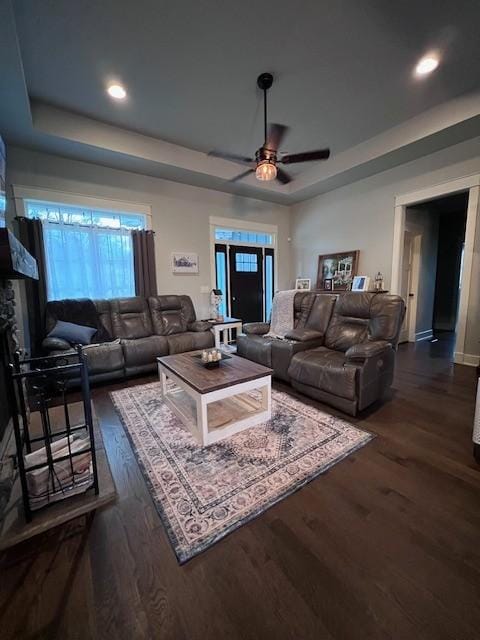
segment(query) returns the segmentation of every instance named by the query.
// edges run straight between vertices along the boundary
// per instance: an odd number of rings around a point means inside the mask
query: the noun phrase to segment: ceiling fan
[[[231,183],[241,179],[254,172],[257,179],[263,181],[268,181],[276,179],[283,184],[288,184],[292,179],[278,164],[291,164],[303,162],[329,159],[330,152],[329,148],[294,154],[288,154],[278,157],[278,149],[288,131],[288,126],[273,123],[267,126],[267,91],[271,88],[273,81],[273,75],[269,73],[261,73],[257,79],[257,86],[263,91],[264,97],[264,143],[255,153],[255,158],[247,157],[220,151],[210,151],[208,155],[228,160],[240,164],[249,166],[248,170],[231,179]]]

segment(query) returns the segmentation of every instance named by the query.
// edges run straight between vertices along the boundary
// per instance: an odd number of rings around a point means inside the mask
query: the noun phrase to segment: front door
[[[263,255],[262,248],[234,246],[230,245],[229,255],[231,298],[231,315],[245,322],[263,321]]]

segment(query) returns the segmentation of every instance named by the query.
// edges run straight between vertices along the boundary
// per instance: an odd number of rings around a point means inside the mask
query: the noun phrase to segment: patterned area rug
[[[159,382],[111,392],[111,397],[125,427],[157,508],[180,563],[185,562],[298,489],[371,440],[373,435],[307,405],[285,393],[272,390],[272,419],[207,448],[202,448],[161,399]]]

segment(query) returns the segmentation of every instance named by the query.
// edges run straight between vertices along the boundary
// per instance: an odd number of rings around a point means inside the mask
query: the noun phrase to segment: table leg
[[[268,383],[261,388],[261,401],[262,409],[267,412],[271,416],[271,385],[272,384]]]
[[[207,404],[203,395],[200,395],[196,400],[197,424],[197,429],[199,437],[203,446],[207,446],[209,444],[208,439],[208,423]]]
[[[215,346],[216,349],[220,349],[220,327],[215,326],[213,329],[214,332]]]
[[[161,394],[164,398],[167,394],[167,377],[163,370],[159,368],[160,379],[161,389]]]

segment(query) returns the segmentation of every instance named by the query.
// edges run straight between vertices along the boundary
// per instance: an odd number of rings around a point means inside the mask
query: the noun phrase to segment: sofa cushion
[[[164,336],[178,334],[187,331],[187,323],[182,306],[182,296],[172,295],[159,295],[157,296],[151,296],[148,301],[152,319],[153,329],[156,334]]]
[[[71,344],[77,344],[86,345],[90,344],[92,338],[97,331],[97,329],[93,327],[84,326],[69,322],[58,320],[52,330],[48,333],[47,338],[56,338],[61,339]]]
[[[181,306],[183,316],[187,325],[191,323],[196,321],[196,315],[194,307],[191,298],[187,295],[179,295]]]
[[[291,378],[301,383],[350,400],[354,400],[356,396],[356,386],[357,366],[346,364],[345,353],[338,351],[333,351],[323,346],[318,348],[298,353],[292,358],[288,372]]]
[[[101,327],[103,327],[103,331],[99,334],[95,337],[100,341],[105,342],[110,338],[111,339],[113,335],[111,320],[111,311],[110,300],[100,300],[93,300],[98,316]],[[103,338],[100,336],[104,336]]]
[[[305,323],[305,329],[311,329],[319,332],[323,335],[325,335],[327,331],[337,299],[337,296],[328,294],[318,294],[315,297],[308,316]]]
[[[123,351],[126,369],[155,363],[155,359],[160,356],[168,355],[168,346],[167,339],[162,336],[151,335],[147,337],[136,339],[122,339],[121,343]]]
[[[184,333],[173,335],[169,335],[165,338],[168,342],[169,355],[180,353],[213,347],[214,345],[214,338],[212,332],[184,332]]]
[[[316,297],[316,294],[307,291],[296,293],[294,297],[294,328],[299,329],[304,328],[310,313],[311,309]]]
[[[344,317],[334,313],[325,337],[325,346],[330,349],[344,352],[354,345],[368,340],[368,320],[360,318],[350,317]]]
[[[117,371],[118,370],[123,370],[124,366],[124,360],[122,347],[119,341],[88,345],[83,350],[88,368],[89,374],[94,375],[100,373]]]
[[[148,305],[145,299],[139,296],[128,298],[118,298],[110,300],[111,312],[112,330],[115,338],[128,339],[137,339],[146,337],[152,335],[152,327]]]
[[[272,367],[272,360],[271,349],[274,338],[264,337],[263,335],[251,334],[246,335],[238,335],[236,340],[237,346],[237,355],[258,363],[268,367]]]
[[[375,294],[371,304],[371,315],[369,331],[369,340],[383,340],[387,341],[396,347],[405,314],[405,302],[400,296],[388,294]]]
[[[45,319],[45,327],[47,335],[53,329],[57,321],[62,321],[72,323],[83,326],[93,327],[97,330],[92,340],[94,342],[104,342],[112,339],[112,334],[101,320],[95,303],[89,299],[64,299],[60,300],[49,301],[46,306]]]

